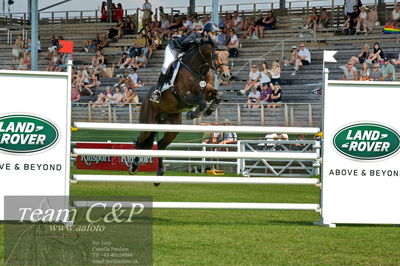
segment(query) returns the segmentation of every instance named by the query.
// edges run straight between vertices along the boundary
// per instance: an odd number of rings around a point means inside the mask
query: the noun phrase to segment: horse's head
[[[226,46],[218,45],[220,46],[216,46],[213,50],[213,65],[217,71],[218,73],[219,79],[220,77],[223,82],[228,82],[231,76],[231,72],[228,63],[229,54],[228,50]]]

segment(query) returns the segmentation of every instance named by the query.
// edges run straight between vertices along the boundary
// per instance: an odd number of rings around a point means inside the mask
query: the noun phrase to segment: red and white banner
[[[79,169],[101,170],[120,171],[127,171],[131,163],[133,162],[134,156],[78,156],[76,163],[76,168]],[[135,149],[135,145],[131,144],[121,143],[77,143],[76,148],[104,149]],[[158,158],[146,157],[140,157],[140,165],[138,169],[139,172],[153,172],[157,171],[158,163]],[[154,145],[152,149],[156,150],[158,145]]]

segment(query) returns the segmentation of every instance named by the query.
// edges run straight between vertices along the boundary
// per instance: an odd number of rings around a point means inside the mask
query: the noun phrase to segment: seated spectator
[[[93,108],[98,107],[103,107],[105,105],[105,101],[106,97],[104,94],[105,93],[99,93],[98,96],[97,100],[93,103],[90,101],[88,102],[91,103],[91,107]]]
[[[20,63],[18,69],[21,70],[30,70],[31,68],[31,55],[30,51],[26,50],[24,53],[23,57],[24,58],[20,59]]]
[[[192,23],[193,30],[197,31],[201,31],[202,30],[204,25],[203,26],[203,22],[199,19],[197,15],[196,14],[193,18],[193,25]]]
[[[144,54],[143,52],[142,54],[136,57],[135,60],[136,66],[139,68],[143,68],[147,67],[148,63],[148,60]],[[132,67],[133,69],[133,66]]]
[[[93,94],[92,88],[95,88],[97,90],[100,86],[101,85],[100,78],[98,74],[95,74],[90,77],[91,81],[92,82],[82,87],[87,90],[92,97]]]
[[[355,66],[359,63],[363,63],[367,60],[369,59],[370,55],[369,47],[368,44],[364,44],[360,53],[358,56],[352,56],[350,59],[350,60],[353,64]]]
[[[229,50],[229,57],[231,57],[235,58],[238,56],[239,52],[238,50],[239,46],[239,41],[235,33],[235,31],[234,29],[230,29],[229,32],[230,41],[229,42],[227,46],[227,47]]]
[[[142,53],[145,55],[147,59],[150,59],[152,56],[154,48],[155,50],[155,45],[154,38],[151,32],[147,32],[146,37],[146,47],[145,45],[146,50],[146,54]]]
[[[53,57],[53,56],[57,51],[59,44],[59,42],[57,38],[53,35],[52,34],[51,41],[51,45],[48,49],[48,58],[50,61]]]
[[[237,142],[237,134],[233,132],[224,132],[226,133],[222,133],[222,141],[218,143],[220,144],[224,144],[235,143]],[[225,119],[224,123],[222,124],[225,126],[230,126],[232,125],[229,119]]]
[[[124,69],[125,67],[130,65],[132,68],[135,63],[136,65],[135,58],[146,52],[148,50],[144,48],[146,48],[147,40],[143,34],[141,33],[140,33],[137,38],[133,45],[128,51],[128,57],[125,62],[121,65],[119,69]]]
[[[260,81],[261,75],[260,70],[259,72],[258,67],[257,65],[253,65],[251,70],[249,73],[249,75],[248,80],[244,89],[240,91],[242,95],[245,95],[246,92],[256,86],[259,81]]]
[[[252,88],[251,86],[251,90],[248,96],[247,101],[248,105],[247,106],[249,109],[254,108],[259,108],[260,106],[261,105],[255,103],[258,103],[261,95],[260,94],[260,93],[254,85]]]
[[[30,52],[31,52],[32,48],[31,40],[29,37],[27,42],[26,49],[26,50]],[[40,51],[41,53],[41,46],[40,37],[38,37],[37,48],[39,53]]]
[[[242,29],[247,32],[250,27],[252,27],[254,30],[255,24],[255,18],[252,16],[250,16],[246,18],[242,23]],[[247,34],[245,34],[241,37],[244,38],[245,38]],[[251,37],[251,33],[249,36]]]
[[[103,50],[98,50],[95,56],[93,57],[92,58],[91,67],[95,69],[101,68],[105,68],[106,66],[105,62],[105,58]]]
[[[136,74],[137,69],[135,68],[134,67],[131,71],[131,72],[128,76],[128,77],[131,81],[133,85],[136,85],[138,82],[138,77],[139,79],[137,72]]]
[[[391,60],[393,64],[393,65],[397,65],[400,64],[400,54],[399,54],[397,59],[393,59]]]
[[[273,90],[268,86],[262,86],[261,92],[260,93],[260,97],[258,102],[261,104],[268,104],[272,102],[272,96]]]
[[[57,50],[55,50],[54,55],[53,53],[52,57],[49,62],[48,66],[46,67],[46,71],[55,71],[56,68],[59,64],[62,57],[62,54],[57,52]]]
[[[23,35],[19,34],[13,46],[12,52],[13,60],[16,61],[20,61],[21,57],[22,53],[23,54],[25,47],[25,42],[22,38],[22,36]]]
[[[297,48],[296,46],[292,46],[292,50],[290,55],[290,59],[288,60],[284,60],[284,65],[287,66],[292,65],[294,69],[296,62],[296,61],[298,58],[299,57]]]
[[[395,69],[393,65],[389,62],[388,58],[384,58],[384,62],[380,70],[381,74],[379,80],[382,81],[392,81],[396,80],[395,75]]]
[[[162,37],[158,31],[156,31],[153,33],[154,49],[158,50],[162,50],[162,40],[161,36]]]
[[[123,68],[125,61],[126,61],[128,57],[128,53],[124,52],[118,61],[117,66],[119,69],[122,65]]]
[[[74,86],[72,86],[71,91],[71,103],[80,103],[80,93],[78,89]]]
[[[261,11],[259,11],[258,17],[254,24],[255,26],[254,30],[257,37],[260,38],[263,36],[264,32],[264,25],[263,23],[264,17]],[[252,32],[251,34],[253,34]]]
[[[364,62],[362,65],[360,72],[360,76],[359,80],[362,81],[369,81],[369,80],[371,76],[371,71],[370,71],[368,63]]]
[[[359,13],[356,26],[356,35],[360,33],[362,28],[366,36],[370,30],[371,32],[370,25],[368,17],[368,14],[365,6],[362,6]]]
[[[85,51],[86,52],[92,52],[97,50],[97,46],[101,43],[101,39],[99,34],[96,34],[96,35],[95,39],[91,40],[85,40],[83,46],[81,50],[81,52]]]
[[[68,61],[70,60],[71,56],[71,54],[69,53],[63,53],[54,71],[58,72],[65,71],[67,69],[68,65]]]
[[[108,102],[110,104],[120,104],[123,98],[123,96],[121,92],[120,86],[116,86],[118,87],[115,87],[115,92],[110,95],[110,97],[108,93],[107,92],[106,102]]]
[[[187,30],[185,31],[191,32],[189,31],[193,30],[193,26],[192,17],[187,18],[185,15],[182,19],[182,24],[183,24],[181,28],[179,30],[183,31]]]
[[[318,28],[329,28],[330,26],[330,15],[327,11],[326,8],[323,8],[320,15],[319,20]]]
[[[132,88],[129,88],[127,91],[127,92],[124,96],[122,100],[123,103],[128,103],[139,104],[139,98],[137,94],[136,94]]]
[[[237,32],[241,30],[242,30],[242,28],[243,22],[241,17],[239,16],[238,11],[234,11],[233,14],[233,30],[234,28],[235,32]],[[205,24],[206,24],[206,22],[202,22]]]
[[[110,86],[107,86],[104,94],[105,96],[105,103],[109,103],[110,99],[114,98],[111,96],[113,96],[113,92]]]
[[[373,67],[373,71],[371,73],[370,77],[370,81],[379,81],[381,75],[380,68],[379,64],[377,63],[375,63]]]
[[[375,43],[373,47],[373,53],[371,53],[369,58],[368,58],[372,63],[382,61],[383,58],[385,57],[383,51],[380,46],[379,43]]]
[[[274,85],[274,90],[273,90],[271,98],[272,98],[273,105],[270,106],[273,108],[275,108],[279,106],[278,104],[282,102],[282,93],[280,85],[276,85],[275,87]]]
[[[369,34],[370,33],[372,33],[374,28],[376,25],[377,23],[379,27],[378,15],[376,11],[374,6],[370,6],[369,8],[368,17],[368,22],[366,22],[370,25],[368,27],[370,30]]]
[[[259,87],[263,88],[264,87],[268,87],[273,88],[274,86],[271,80],[270,75],[271,77],[271,72],[269,68],[267,62],[263,62],[262,65],[262,67],[260,73],[260,80]]]
[[[220,28],[218,32],[218,34],[216,38],[216,39],[219,45],[220,44],[225,45],[227,44],[229,40],[228,39],[228,35],[224,33],[224,29],[222,28]]]
[[[312,29],[318,25],[319,23],[319,17],[317,12],[317,8],[313,6],[311,14],[308,16],[304,30],[305,29]]]
[[[385,24],[387,25],[394,26],[396,28],[400,28],[400,3],[397,3],[393,11],[392,10],[391,19]]]
[[[262,24],[264,28],[265,29],[259,29],[259,37],[262,39],[264,36],[264,30],[273,30],[275,27],[276,20],[274,16],[272,11],[268,11],[266,17],[263,19]]]
[[[353,66],[353,63],[349,61],[345,67],[344,67],[343,71],[343,75],[342,80],[358,80],[358,73],[357,69]]]
[[[229,30],[234,28],[234,22],[231,14],[227,11],[226,13],[225,26],[225,30],[229,32]]]
[[[136,26],[134,22],[130,16],[129,15],[126,19],[124,27],[124,33],[127,34],[131,34],[135,33]]]
[[[291,74],[294,75],[295,75],[297,70],[299,70],[302,66],[307,65],[309,65],[311,62],[311,54],[310,52],[305,46],[303,42],[301,45],[300,43],[300,50],[298,54],[298,58],[296,60],[295,67],[295,71]]]
[[[280,76],[281,74],[281,69],[280,65],[278,61],[273,61],[272,63],[271,70],[270,68],[269,72],[271,75],[271,81],[275,87],[277,84],[280,88],[281,83],[282,84]]]
[[[356,32],[356,27],[358,20],[359,12],[359,8],[356,6],[354,6],[353,9],[354,12],[347,16],[347,17],[343,26],[343,34],[348,35],[354,35]]]

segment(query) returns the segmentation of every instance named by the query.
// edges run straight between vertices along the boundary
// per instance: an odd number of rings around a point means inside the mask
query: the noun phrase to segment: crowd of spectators
[[[366,35],[373,32],[374,27],[378,22],[378,15],[376,11],[374,6],[370,6],[368,7],[364,6],[360,6],[354,3],[354,0],[347,0],[345,7],[345,13],[346,17],[343,26],[342,31],[343,29],[343,34],[347,35],[351,35],[363,33]]]
[[[392,81],[396,80],[396,76],[395,69],[394,65],[398,64],[400,61],[397,61],[400,57],[395,59],[389,60],[385,55],[382,49],[378,43],[374,43],[372,52],[370,50],[368,44],[363,44],[361,52],[357,56],[353,56],[350,58],[345,66],[339,66],[343,69],[343,73],[342,80],[376,81]],[[356,65],[361,64],[360,70],[359,72]]]

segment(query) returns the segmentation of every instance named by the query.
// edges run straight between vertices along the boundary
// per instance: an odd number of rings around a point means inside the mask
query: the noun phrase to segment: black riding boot
[[[157,83],[157,87],[155,89],[152,93],[150,97],[150,101],[154,102],[159,103],[161,96],[161,90],[163,86],[167,80],[166,81],[166,76],[161,72],[159,76],[158,82]]]

